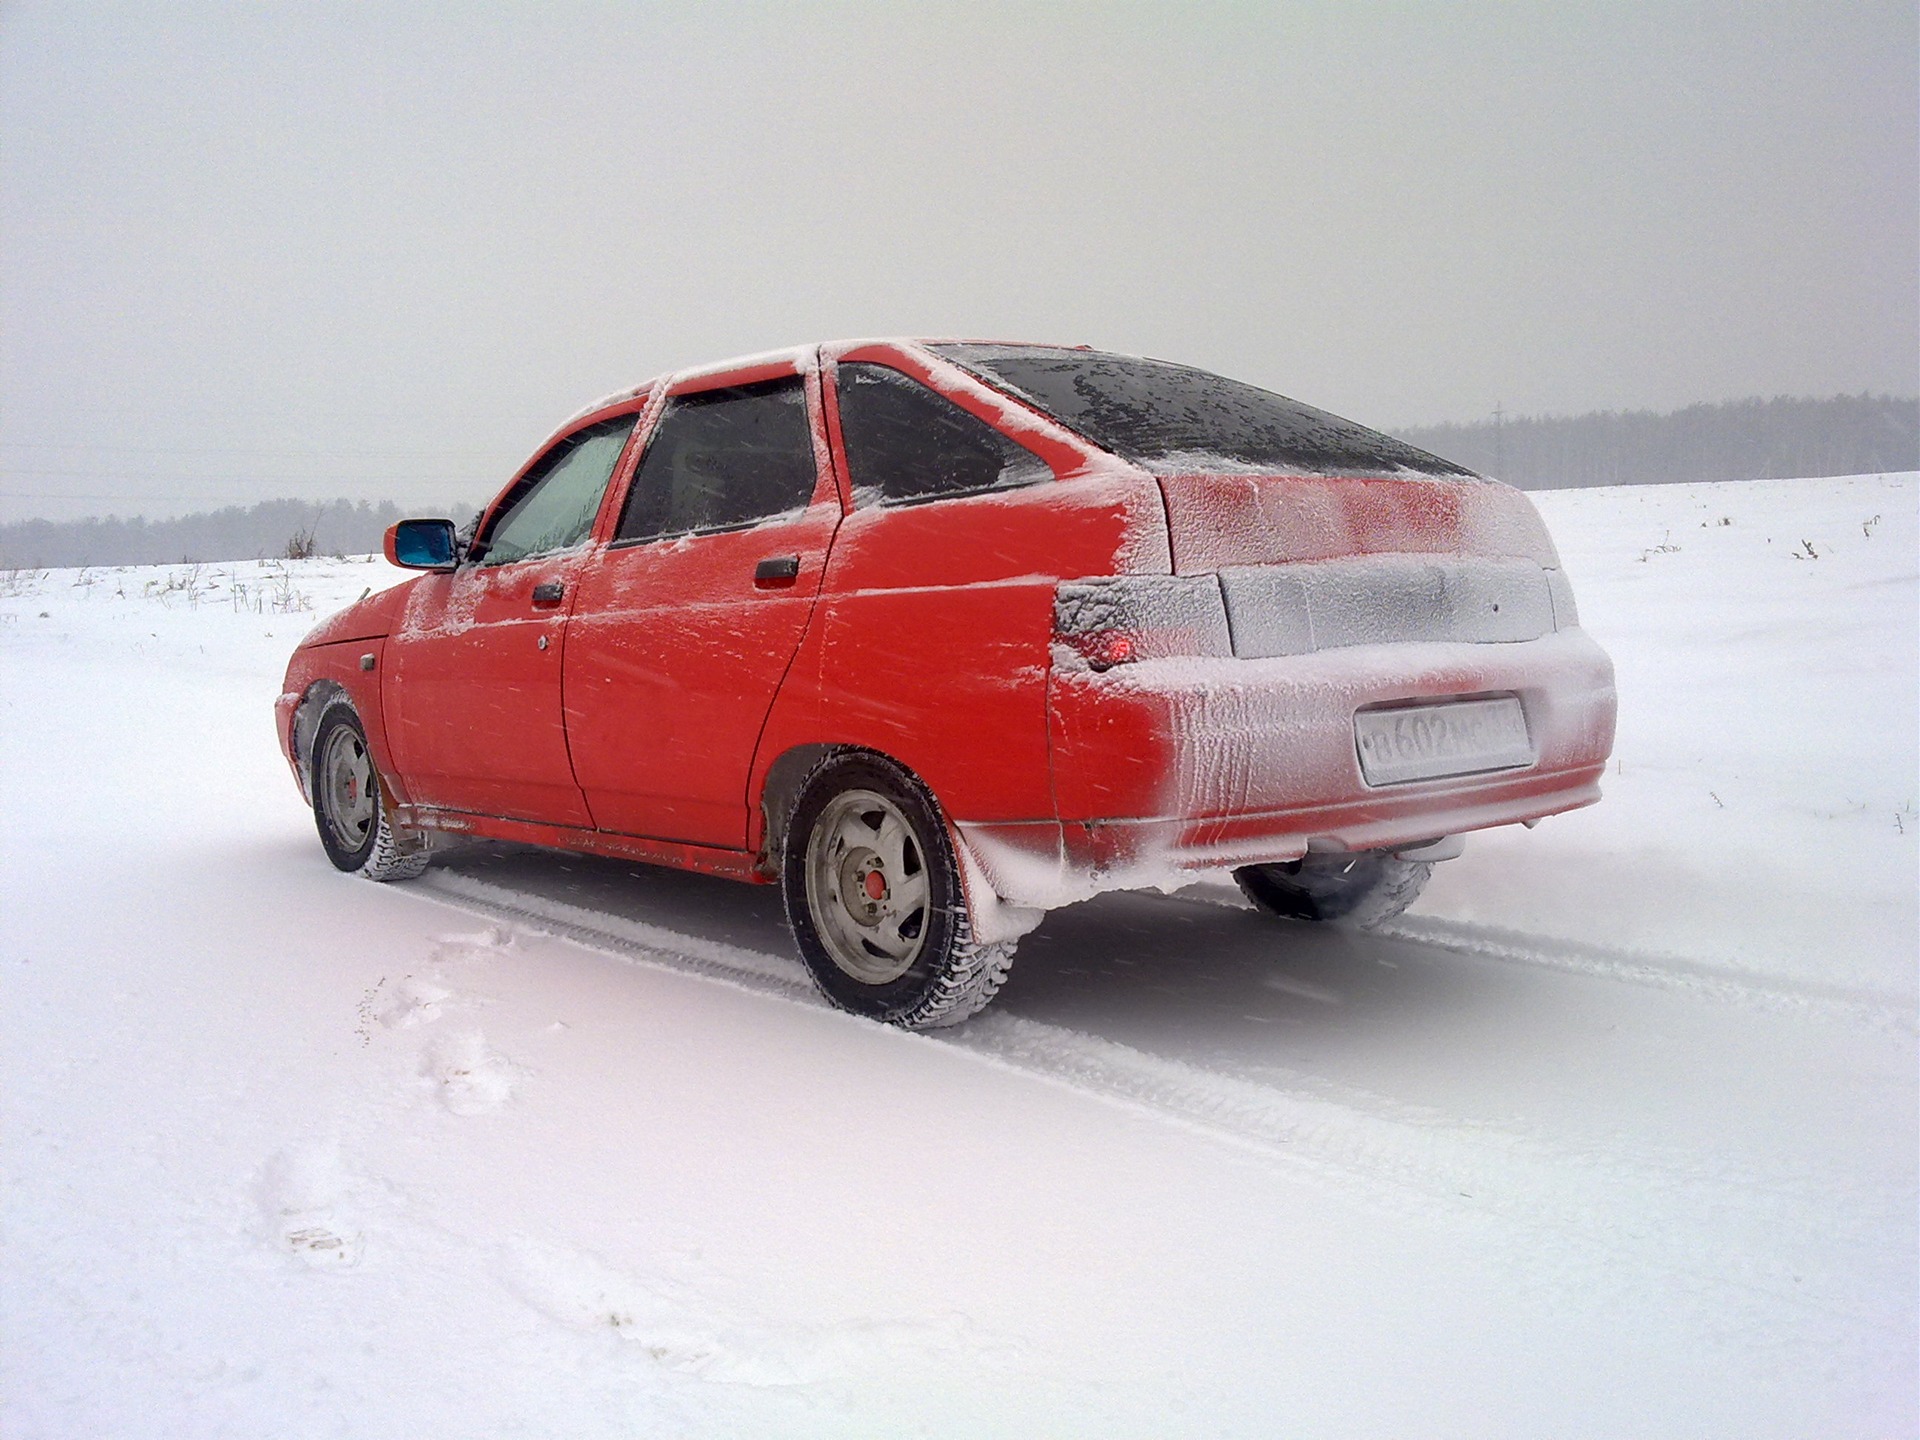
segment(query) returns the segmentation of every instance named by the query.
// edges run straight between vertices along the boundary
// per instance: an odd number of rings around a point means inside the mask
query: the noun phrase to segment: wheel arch
[[[778,876],[784,858],[788,829],[793,811],[809,779],[826,761],[856,756],[876,759],[899,770],[909,781],[925,793],[957,844],[959,837],[946,804],[927,779],[906,760],[877,746],[848,742],[810,742],[790,745],[769,764],[760,786],[758,806],[762,828],[759,843],[761,871],[770,876]]]
[[[845,754],[861,753],[879,755],[912,774],[898,759],[860,746],[814,742],[792,745],[775,758],[768,767],[760,784],[759,807],[762,828],[759,867],[768,878],[778,878],[784,861],[787,833],[792,813],[806,780],[825,760]]]
[[[292,658],[279,702],[282,745],[305,800],[312,802],[310,779],[313,747],[321,719],[328,706],[341,700],[350,704],[360,722],[376,764],[397,801],[408,800],[407,781],[397,772],[384,721],[381,688],[386,642],[376,639],[303,647]]]
[[[296,776],[304,799],[312,803],[312,780],[313,748],[322,715],[331,704],[340,699],[353,706],[352,697],[343,685],[331,678],[321,677],[307,687],[293,713],[291,721],[290,744]]]
[[[933,788],[912,768],[883,750],[861,745],[796,746],[779,756],[781,786],[794,797],[781,813],[780,880],[788,922],[817,988],[837,1007],[916,1030],[959,1023],[990,1002],[1004,981],[1017,936],[1032,927],[989,923],[995,934],[981,934],[978,919],[1004,920],[1004,911]],[[865,793],[870,785],[877,803],[893,808],[914,836],[925,873],[936,877],[924,893],[919,943],[935,947],[911,958],[911,968],[895,975],[869,977],[850,967],[832,936],[833,926],[824,916],[813,879],[813,844],[789,845],[787,832],[796,821],[810,828],[828,820],[848,794]],[[841,885],[827,889],[826,908],[846,915],[844,873]],[[874,911],[870,905],[867,918],[852,923],[871,926],[910,912]],[[869,852],[863,861],[857,845],[845,858],[877,869],[882,863]],[[875,903],[886,900],[886,887],[865,892]],[[876,956],[895,953],[868,945],[864,948]],[[907,873],[886,861],[890,876]]]
[[[906,761],[877,747],[855,744],[808,743],[791,746],[770,764],[761,788],[760,807],[764,828],[759,867],[769,879],[778,879],[784,867],[790,820],[803,790],[814,773],[827,761],[854,756],[871,757],[898,769],[908,782],[922,789],[945,828],[976,938],[982,941],[1009,943],[1036,927],[1046,912],[1011,904],[997,892],[982,861],[933,786]]]

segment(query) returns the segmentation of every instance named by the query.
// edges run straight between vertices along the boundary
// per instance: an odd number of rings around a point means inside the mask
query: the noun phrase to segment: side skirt
[[[761,857],[754,852],[727,849],[441,809],[426,806],[402,805],[394,807],[397,824],[436,833],[466,835],[654,864],[758,884],[770,883],[772,877],[762,872]]]

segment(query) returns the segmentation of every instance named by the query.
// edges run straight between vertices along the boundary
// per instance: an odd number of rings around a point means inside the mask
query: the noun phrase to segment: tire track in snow
[[[1547,1135],[1468,1121],[1311,1075],[1286,1073],[1283,1083],[1247,1079],[1044,1022],[991,1011],[963,1026],[912,1037],[1193,1132],[1354,1191],[1369,1203],[1402,1213],[1431,1214],[1436,1208],[1483,1221],[1523,1225],[1549,1243],[1595,1247],[1713,1285],[1733,1286],[1865,1325],[1873,1321],[1854,1304],[1852,1276],[1872,1265],[1886,1197],[1858,1195],[1846,1206],[1820,1177],[1762,1176],[1677,1151],[1569,1146]],[[617,957],[826,1010],[797,959],[696,937],[447,871],[432,871],[408,887],[455,907],[566,939]],[[1817,1283],[1839,1250],[1850,1256],[1841,1273]],[[1552,967],[1593,974],[1583,963]]]
[[[1915,999],[1836,985],[1788,981],[1674,955],[1619,952],[1574,941],[1550,939],[1507,929],[1436,917],[1404,916],[1373,932],[1390,938],[1505,963],[1560,971],[1650,987],[1758,1010],[1821,1019],[1881,1032],[1913,1034],[1920,1028]]]
[[[1626,951],[1479,923],[1422,915],[1405,915],[1366,933],[1487,960],[1631,984],[1753,1010],[1817,1019],[1882,1033],[1909,1034],[1920,1032],[1920,997],[1768,976],[1670,953]],[[1235,887],[1203,881],[1172,894],[1171,899],[1235,909],[1250,908]]]
[[[463,909],[489,915],[668,969],[722,980],[744,989],[799,999],[815,998],[815,992],[797,957],[782,956],[708,940],[662,927],[542,897],[452,871],[433,869],[407,886],[410,891],[430,891]]]
[[[1790,1307],[1811,1309],[1871,1331],[1877,1318],[1857,1304],[1858,1279],[1881,1263],[1889,1214],[1903,1213],[1901,1196],[1847,1196],[1823,1179],[1766,1176],[1671,1149],[1571,1146],[1545,1134],[1467,1120],[1310,1075],[1289,1072],[1282,1084],[1246,1079],[1049,1024],[991,1011],[941,1041],[998,1065],[1103,1099],[1309,1172],[1388,1211],[1428,1217],[1437,1209],[1478,1222],[1524,1227],[1547,1249],[1562,1245],[1600,1250],[1636,1265],[1648,1263],[1701,1284],[1759,1293]],[[1839,1252],[1847,1254],[1843,1274],[1826,1274]]]

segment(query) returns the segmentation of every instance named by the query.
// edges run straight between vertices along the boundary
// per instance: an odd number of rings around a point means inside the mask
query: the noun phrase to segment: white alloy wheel
[[[824,809],[807,838],[806,882],[809,907],[819,923],[820,937],[835,964],[864,985],[885,985],[907,974],[927,942],[930,895],[925,858],[899,805],[871,790],[857,789],[840,792]]]

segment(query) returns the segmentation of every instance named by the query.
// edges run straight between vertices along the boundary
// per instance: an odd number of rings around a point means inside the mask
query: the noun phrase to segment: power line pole
[[[1495,429],[1494,441],[1495,445],[1495,464],[1493,468],[1495,478],[1504,478],[1505,469],[1504,464],[1503,430],[1504,412],[1500,401],[1496,400],[1493,414]]]

